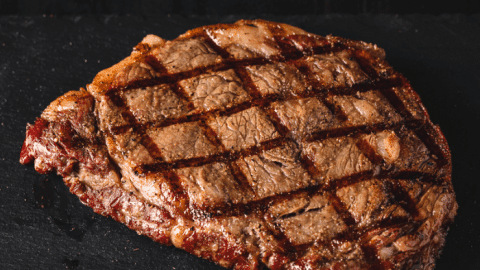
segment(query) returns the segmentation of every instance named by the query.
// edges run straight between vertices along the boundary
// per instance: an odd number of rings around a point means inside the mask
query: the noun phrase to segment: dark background
[[[386,49],[388,62],[409,79],[427,107],[433,122],[440,125],[450,145],[453,158],[453,182],[460,208],[448,235],[446,245],[435,269],[480,269],[480,207],[478,194],[479,140],[478,125],[480,121],[480,20],[479,1],[459,1],[444,3],[409,1],[357,1],[352,4],[346,1],[217,1],[213,0],[137,1],[143,5],[122,1],[20,1],[0,0],[0,269],[222,269],[173,247],[165,247],[137,234],[111,219],[94,214],[92,210],[82,205],[76,197],[71,194],[57,175],[41,175],[35,172],[32,166],[22,166],[18,161],[27,122],[33,123],[47,105],[57,97],[69,90],[83,87],[91,81],[97,72],[114,64],[130,54],[132,48],[147,34],[156,34],[166,39],[172,39],[190,29],[204,25],[247,19],[261,18],[291,24],[320,35],[331,34],[375,43]]]
[[[447,1],[429,0],[358,0],[354,1],[348,0],[262,0],[253,1],[239,0],[164,0],[160,1],[148,0],[127,1],[123,0],[49,0],[37,1],[33,0],[1,0],[0,5],[0,14],[55,14],[59,15],[86,14],[153,15],[179,14],[184,15],[201,15],[245,14],[258,15],[264,14],[287,15],[314,15],[336,13],[346,13],[351,14],[372,13],[409,14],[415,13],[430,14],[455,13],[472,14],[480,11],[480,1],[476,0]]]

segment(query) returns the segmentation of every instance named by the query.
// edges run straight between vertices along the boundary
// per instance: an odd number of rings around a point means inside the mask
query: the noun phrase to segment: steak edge
[[[97,213],[114,219],[162,244],[172,245],[231,269],[429,269],[433,269],[458,208],[451,181],[451,158],[447,142],[438,126],[432,124],[423,105],[407,80],[386,63],[383,49],[368,43],[330,36],[322,37],[289,25],[259,20],[242,20],[232,24],[220,24],[193,29],[171,41],[150,34],[135,47],[131,55],[112,67],[100,72],[86,88],[68,92],[50,104],[33,125],[28,124],[20,159],[21,164],[33,163],[39,173],[56,171],[75,195]]]

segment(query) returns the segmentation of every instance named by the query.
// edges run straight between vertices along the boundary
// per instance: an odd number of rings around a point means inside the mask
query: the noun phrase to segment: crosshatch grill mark
[[[157,61],[147,58],[147,62],[158,72],[165,75],[160,78],[136,82],[126,86],[114,88],[109,91],[108,95],[117,106],[123,109],[122,114],[142,137],[142,141],[152,155],[160,160],[161,154],[155,148],[152,139],[145,134],[145,130],[152,126],[164,126],[188,122],[200,121],[203,132],[209,141],[215,146],[225,150],[218,137],[204,122],[209,117],[216,115],[229,115],[256,106],[264,111],[282,137],[278,139],[272,140],[239,152],[224,151],[220,154],[208,157],[185,160],[178,160],[174,162],[162,162],[151,165],[141,166],[140,170],[147,171],[167,171],[172,174],[172,168],[180,168],[190,166],[198,166],[216,161],[226,161],[232,171],[238,172],[232,166],[232,161],[247,154],[257,154],[284,144],[289,131],[281,124],[277,116],[267,109],[272,102],[297,98],[316,97],[332,111],[335,115],[339,115],[337,109],[326,100],[327,95],[347,95],[372,89],[379,89],[396,111],[405,112],[404,104],[392,90],[392,87],[405,85],[405,78],[394,75],[389,79],[380,78],[357,54],[353,55],[363,70],[367,73],[371,81],[354,85],[348,92],[337,89],[323,89],[313,86],[313,90],[305,94],[301,94],[296,97],[266,96],[262,99],[260,93],[252,87],[251,80],[245,70],[245,66],[263,64],[271,60],[262,59],[255,59],[232,61],[227,52],[217,46],[203,31],[202,35],[216,52],[227,60],[222,64],[181,73],[177,74],[167,74],[164,67]],[[151,86],[166,83],[170,84],[176,95],[189,103],[189,109],[194,107],[185,92],[178,84],[179,80],[199,75],[206,71],[216,71],[225,70],[234,68],[237,74],[246,83],[245,88],[254,100],[245,102],[234,108],[201,113],[175,119],[168,119],[157,125],[155,123],[139,124],[118,95],[119,91],[126,91],[141,86]],[[376,125],[346,128],[320,132],[313,135],[311,141],[351,134],[364,134],[374,131],[390,129],[406,125],[408,129],[417,130],[419,125],[421,130],[416,132],[427,147],[429,151],[436,153],[445,164],[445,157],[442,150],[437,148],[420,121],[414,121],[411,115],[402,114],[404,120],[392,126]],[[342,43],[335,46],[313,48],[307,52],[303,52],[275,37],[277,45],[282,50],[282,54],[275,62],[298,60],[308,54],[317,54],[341,51],[347,49]],[[330,197],[336,210],[342,219],[350,227],[344,237],[352,239],[354,233],[358,233],[358,226],[343,204],[334,192],[331,192]],[[412,208],[412,200],[406,192],[399,186],[392,186],[393,196],[404,202],[403,207],[414,216],[416,210]],[[361,245],[362,250],[369,261],[379,269],[384,269],[376,257],[377,251],[368,246]],[[354,183],[366,178],[361,175],[356,176],[350,176],[349,183]],[[310,175],[312,170],[307,169],[313,165],[302,160],[302,165]],[[234,173],[237,182],[245,184],[245,179]],[[276,232],[278,238],[286,239],[286,235],[281,232]],[[120,133],[124,132],[123,127],[117,127],[112,131]],[[315,192],[324,191],[323,187],[319,187]],[[376,164],[378,160],[372,159],[372,163]],[[309,70],[301,70],[308,75]],[[335,187],[330,187],[330,191],[335,191]],[[283,194],[278,194],[274,196],[279,198]]]

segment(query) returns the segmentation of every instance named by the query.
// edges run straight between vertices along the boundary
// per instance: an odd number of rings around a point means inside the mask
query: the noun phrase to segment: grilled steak
[[[150,34],[135,47],[131,55],[116,65],[99,73],[86,90],[70,91],[50,104],[34,125],[28,125],[20,160],[24,165],[33,161],[39,173],[55,171],[61,175],[73,194],[97,213],[108,216],[163,244],[175,246],[227,268],[240,269],[432,269],[444,243],[447,230],[456,213],[457,207],[451,181],[451,159],[446,141],[439,128],[432,124],[424,107],[406,79],[387,64],[384,51],[375,45],[331,36],[321,37],[288,25],[257,20],[208,26],[191,30],[171,42]]]

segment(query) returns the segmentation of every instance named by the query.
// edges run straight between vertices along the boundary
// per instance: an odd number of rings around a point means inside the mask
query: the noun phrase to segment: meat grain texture
[[[451,159],[446,140],[438,127],[432,124],[424,107],[406,79],[387,64],[383,49],[371,44],[330,36],[324,37],[312,34],[292,26],[260,20],[208,26],[191,30],[171,42],[151,34],[135,47],[131,55],[116,65],[99,73],[87,88],[69,92],[52,102],[33,125],[28,125],[20,160],[24,165],[33,161],[39,173],[55,171],[62,176],[70,191],[97,213],[110,217],[162,244],[172,245],[231,269],[433,269],[457,209],[451,178]]]

